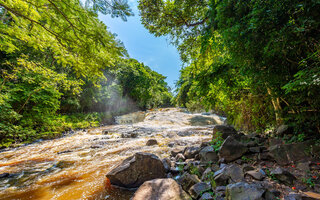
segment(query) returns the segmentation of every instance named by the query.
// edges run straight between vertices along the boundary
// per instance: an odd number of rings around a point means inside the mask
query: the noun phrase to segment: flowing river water
[[[143,112],[139,112],[116,118],[116,120],[119,124],[90,129],[83,131],[79,131],[71,135],[57,139],[44,141],[0,152],[0,200],[92,200],[103,200],[101,199],[123,200],[130,199],[134,191],[121,190],[111,187],[105,176],[107,172],[127,157],[132,155],[137,152],[147,152],[156,154],[161,158],[168,156],[172,148],[183,148],[188,145],[199,144],[204,141],[209,141],[212,137],[211,133],[214,125],[223,123],[223,119],[216,115],[204,114],[191,114],[177,108],[167,108]],[[158,145],[152,146],[147,146],[146,143],[150,138],[158,140]]]

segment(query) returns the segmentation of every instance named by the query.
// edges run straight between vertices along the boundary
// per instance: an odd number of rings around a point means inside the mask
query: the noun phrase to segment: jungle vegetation
[[[176,104],[194,110],[206,109],[221,113],[227,116],[230,123],[244,130],[255,131],[264,131],[286,123],[295,129],[295,133],[307,135],[314,134],[319,136],[320,130],[320,2],[316,0],[280,0],[253,0],[249,1],[241,0],[170,0],[139,0],[139,9],[143,24],[154,36],[168,36],[172,44],[176,46],[184,63],[177,85],[177,95],[175,99]]]
[[[114,17],[121,17],[124,21],[133,14],[126,1],[120,0],[105,1],[99,0],[89,0],[85,1],[73,0],[0,0],[0,147],[10,146],[15,143],[26,142],[60,136],[62,132],[78,128],[84,128],[110,122],[113,115],[125,113],[139,109],[146,109],[170,104],[171,94],[165,81],[165,77],[136,60],[129,57],[123,44],[117,39],[115,35],[107,30],[107,26],[98,20],[98,13],[109,14]]]

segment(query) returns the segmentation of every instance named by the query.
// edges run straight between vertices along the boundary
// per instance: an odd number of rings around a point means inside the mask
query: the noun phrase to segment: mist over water
[[[174,108],[153,110],[145,112],[137,112],[119,117],[117,119],[117,125],[106,126],[77,132],[73,135],[53,140],[44,141],[15,149],[11,149],[0,153],[0,196],[0,200],[8,199],[19,199],[23,200],[30,199],[36,200],[37,199],[45,200],[52,199],[59,200],[82,199],[112,199],[119,200],[130,199],[133,191],[124,191],[111,187],[105,177],[108,171],[114,167],[127,157],[132,155],[137,152],[147,152],[156,154],[161,158],[167,157],[172,148],[167,145],[174,144],[173,148],[183,148],[188,145],[199,144],[203,141],[209,141],[212,137],[211,133],[214,125],[223,123],[223,119],[215,115],[190,114],[180,109]],[[146,146],[146,142],[152,138],[158,140],[158,145],[154,146]]]

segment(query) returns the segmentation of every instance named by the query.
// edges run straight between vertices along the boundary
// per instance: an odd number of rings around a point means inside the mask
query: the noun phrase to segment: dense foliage
[[[57,136],[66,130],[98,125],[99,122],[108,122],[113,114],[119,114],[138,109],[145,109],[167,104],[171,97],[163,76],[153,71],[148,67],[133,59],[129,59],[125,48],[97,17],[100,12],[125,19],[133,14],[125,1],[107,1],[87,0],[85,6],[78,0],[65,1],[47,0],[30,1],[26,0],[0,0],[0,146],[7,146],[15,142],[30,141],[41,138],[49,138]]]
[[[262,1],[208,0],[199,1],[185,0],[166,1],[162,0],[139,0],[139,7],[143,23],[148,30],[157,36],[169,35],[179,50],[185,66],[181,71],[180,79],[177,83],[178,88],[176,102],[191,109],[210,109],[224,113],[233,124],[248,130],[258,129],[263,130],[284,123],[293,124],[297,133],[320,133],[320,44],[320,2],[313,0],[308,1],[288,0],[279,1],[273,0]]]

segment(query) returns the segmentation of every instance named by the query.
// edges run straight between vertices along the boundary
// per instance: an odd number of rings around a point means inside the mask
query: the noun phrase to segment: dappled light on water
[[[161,109],[144,113],[139,112],[136,122],[130,114],[130,119],[118,118],[120,124],[91,129],[86,131],[80,131],[70,136],[48,141],[44,141],[15,149],[10,149],[0,153],[0,200],[9,199],[29,200],[44,199],[66,200],[75,199],[90,199],[94,200],[107,199],[121,200],[130,198],[134,191],[122,190],[112,187],[105,176],[107,172],[125,158],[132,155],[137,152],[148,152],[156,154],[161,158],[166,157],[170,152],[171,146],[182,148],[185,146],[210,140],[212,127],[215,123],[222,123],[222,119],[215,115],[190,114],[177,109],[172,108],[170,109]],[[154,146],[146,146],[146,142],[151,138],[158,140],[158,145]]]

